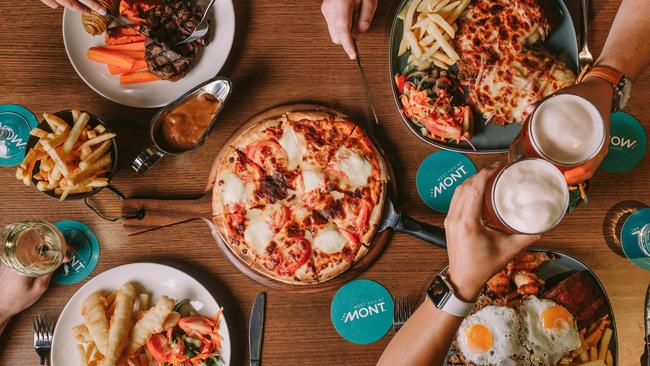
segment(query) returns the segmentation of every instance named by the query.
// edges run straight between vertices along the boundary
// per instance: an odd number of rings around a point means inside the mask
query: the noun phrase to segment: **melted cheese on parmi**
[[[302,171],[303,183],[304,192],[308,192],[320,187],[324,178],[324,174],[321,171],[313,169],[306,169]]]
[[[369,162],[357,153],[344,148],[341,148],[337,154],[340,159],[337,165],[338,168],[346,175],[350,182],[355,188],[366,185],[372,172],[372,167]]]
[[[243,201],[246,197],[246,189],[243,181],[237,177],[227,172],[223,179],[224,183],[223,190],[223,197],[224,203],[229,204],[234,204]]]
[[[314,246],[322,251],[326,253],[335,253],[341,251],[347,241],[347,239],[335,226],[330,224],[331,225],[326,226],[319,232],[314,241]]]
[[[303,148],[296,133],[290,125],[286,124],[284,128],[284,132],[279,140],[279,142],[283,149],[286,151],[288,159],[288,170],[294,170],[301,164],[303,155]]]
[[[263,253],[272,241],[273,233],[266,220],[266,215],[264,211],[254,209],[248,211],[246,216],[247,220],[246,229],[244,233],[244,238],[247,244],[251,245],[259,253]]]

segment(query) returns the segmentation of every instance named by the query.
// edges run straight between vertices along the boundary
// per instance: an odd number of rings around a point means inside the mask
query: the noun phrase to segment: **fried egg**
[[[564,355],[580,347],[581,343],[575,319],[565,307],[552,301],[531,296],[523,302],[520,308],[520,315],[522,319],[522,342],[529,353],[531,365],[556,365]]]
[[[487,306],[477,312],[465,318],[458,331],[457,341],[459,349],[467,360],[478,365],[507,363],[520,353],[521,348],[518,336],[520,328],[520,324],[516,311],[510,308],[498,306]]]

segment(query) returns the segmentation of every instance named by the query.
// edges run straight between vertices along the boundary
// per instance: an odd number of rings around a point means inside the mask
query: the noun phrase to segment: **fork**
[[[206,22],[206,17],[212,6],[215,0],[210,0],[207,6],[199,23],[194,30],[190,36],[176,44],[177,46],[183,44],[190,43],[206,35],[208,31],[210,23]]]
[[[407,295],[397,295],[394,299],[395,306],[393,328],[396,334],[411,315],[411,311]]]
[[[588,18],[589,0],[581,0],[582,20],[582,47],[579,53],[579,65],[581,69],[585,66],[589,65],[593,63],[593,57],[588,48]]]
[[[34,347],[36,351],[40,358],[40,364],[41,366],[45,365],[47,357],[51,350],[53,335],[53,329],[48,319],[44,316],[41,315],[33,317],[34,337]]]

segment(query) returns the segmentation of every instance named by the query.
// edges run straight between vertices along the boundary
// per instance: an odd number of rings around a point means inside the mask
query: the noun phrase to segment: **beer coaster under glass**
[[[611,117],[610,138],[608,153],[599,167],[607,172],[625,172],[631,170],[640,163],[644,156],[647,148],[647,140],[645,132],[642,126],[638,120],[630,114],[623,112],[614,112]]]
[[[625,222],[621,231],[621,246],[626,257],[639,267],[643,269],[650,270],[650,208],[643,208],[629,216]]]
[[[17,165],[23,160],[27,146],[30,130],[38,125],[38,121],[31,111],[19,105],[13,104],[2,104],[0,107],[0,166],[13,166]]]
[[[439,212],[444,213],[448,212],[452,197],[457,186],[470,177],[476,174],[477,170],[472,161],[464,155],[456,152],[446,151],[441,151],[429,155],[421,164],[417,172],[416,183],[418,193],[422,200],[431,208]]]
[[[354,344],[370,344],[380,339],[386,335],[393,323],[394,303],[391,294],[380,284],[372,280],[363,279],[352,281],[341,287],[334,296],[331,306],[331,321],[337,332],[345,339]]]
[[[53,278],[53,282],[57,284],[75,284],[80,282],[93,272],[98,262],[100,249],[98,240],[94,232],[86,225],[78,221],[64,220],[54,224],[61,232],[65,238],[66,242],[66,249],[68,260],[59,267],[54,274]]]

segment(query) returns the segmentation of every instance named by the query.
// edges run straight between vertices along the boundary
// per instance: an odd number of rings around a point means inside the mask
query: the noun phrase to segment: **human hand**
[[[324,0],[321,7],[322,14],[325,18],[330,36],[332,40],[335,44],[341,44],[348,55],[351,59],[355,59],[356,55],[353,37],[355,38],[358,34],[366,32],[369,28],[377,6],[378,0]]]
[[[52,274],[34,278],[21,275],[13,271],[6,266],[0,265],[0,282],[3,286],[0,286],[0,320],[5,320],[28,308],[39,299],[48,287]]]
[[[506,234],[487,227],[482,221],[482,213],[485,189],[489,178],[498,171],[498,165],[494,165],[489,168],[484,169],[458,186],[451,201],[450,208],[444,224],[446,230],[447,248],[449,259],[448,275],[456,294],[465,301],[474,301],[485,284],[492,276],[504,268],[511,259],[524,248],[541,239],[541,235]]]
[[[54,9],[58,8],[60,6],[66,7],[81,13],[84,14],[91,14],[91,11],[95,11],[101,15],[105,15],[107,11],[98,1],[92,0],[41,0],[42,3]]]
[[[584,98],[592,103],[599,111],[604,121],[606,128],[606,139],[604,145],[595,157],[585,164],[563,171],[568,184],[575,184],[583,182],[591,178],[595,173],[608,152],[610,119],[611,115],[613,96],[613,88],[608,82],[598,77],[590,77],[580,83],[572,85],[557,92],[556,94],[573,94]]]

